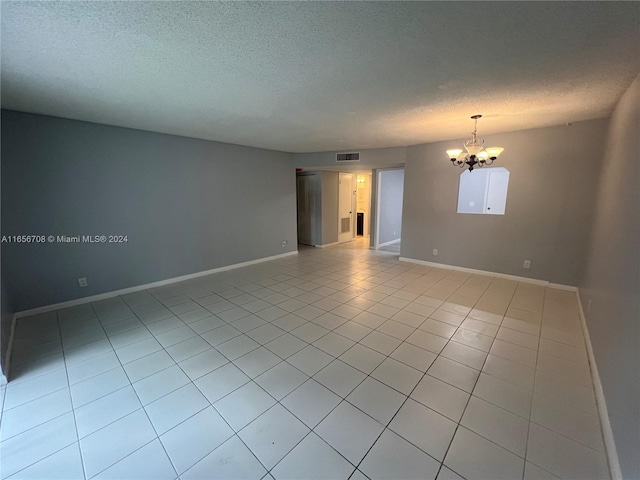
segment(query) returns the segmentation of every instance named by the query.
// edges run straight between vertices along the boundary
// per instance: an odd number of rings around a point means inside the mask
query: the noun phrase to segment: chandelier
[[[474,115],[470,118],[475,121],[474,130],[471,138],[467,140],[464,144],[466,151],[464,154],[462,149],[451,149],[446,151],[453,165],[463,168],[467,165],[470,172],[476,167],[482,167],[486,165],[490,165],[494,162],[504,149],[500,147],[490,147],[483,150],[484,143],[484,139],[477,137],[477,121],[483,115]]]

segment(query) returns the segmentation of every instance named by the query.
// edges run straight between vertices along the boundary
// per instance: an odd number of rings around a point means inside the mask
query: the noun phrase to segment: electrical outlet
[[[531,267],[531,261],[529,260],[525,260],[523,264],[523,268],[528,269]]]
[[[433,255],[436,256],[438,255],[438,249],[433,249]]]
[[[80,278],[78,278],[78,283],[79,287],[87,287],[88,283],[87,284],[87,279],[84,277]]]
[[[281,243],[281,245],[283,248],[287,246],[287,240],[283,240]]]
[[[592,301],[590,298],[587,305],[587,313],[591,312],[590,311],[591,305],[592,305]]]

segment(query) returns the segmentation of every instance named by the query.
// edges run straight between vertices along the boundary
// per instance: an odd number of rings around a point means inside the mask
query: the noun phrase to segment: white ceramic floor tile
[[[263,347],[260,347],[234,360],[234,364],[242,370],[247,375],[251,378],[254,378],[283,361],[279,357]]]
[[[500,328],[496,336],[496,338],[501,340],[535,350],[538,348],[539,337],[535,335],[532,335],[515,330],[504,327],[500,327]]]
[[[1,442],[0,447],[0,460],[3,478],[8,477],[38,462],[52,454],[76,442],[77,438],[73,415],[70,411],[47,422]]]
[[[533,369],[517,363],[489,354],[482,371],[488,374],[514,384],[522,388],[529,390],[533,390],[535,374]]]
[[[448,324],[434,319],[429,318],[422,323],[418,328],[428,332],[445,338],[450,339],[456,331],[457,327]]]
[[[251,380],[239,369],[231,363],[227,364],[195,380],[194,383],[212,404],[235,390]]]
[[[12,386],[22,382],[35,379],[35,378],[45,374],[50,373],[63,368],[66,366],[64,356],[63,351],[42,357],[38,357],[32,361],[14,364],[12,361],[11,370],[11,378]]]
[[[314,430],[321,437],[342,455],[354,464],[358,464],[384,429],[382,425],[344,400],[340,405],[329,414]]]
[[[373,330],[370,328],[355,322],[356,321],[349,321],[334,330],[335,332],[348,338],[356,342],[360,341],[363,338]]]
[[[390,357],[414,368],[422,372],[426,372],[438,355],[405,342],[391,353]]]
[[[128,415],[141,408],[141,404],[135,392],[132,387],[129,385],[75,409],[75,416],[77,429],[79,437],[83,438],[116,421]]]
[[[267,343],[265,347],[283,359],[287,359],[292,355],[306,347],[308,344],[294,336],[287,333],[278,338]]]
[[[602,454],[592,449],[531,422],[527,451],[527,461],[528,461],[561,478],[609,478],[606,457]]]
[[[486,358],[487,354],[481,351],[453,341],[447,344],[441,353],[441,356],[450,359],[479,371],[482,367]]]
[[[353,318],[352,320],[366,327],[373,329],[377,328],[388,320],[384,317],[367,311],[365,311]]]
[[[350,365],[339,360],[335,360],[314,376],[314,379],[338,395],[344,398],[366,378],[365,374]]]
[[[131,382],[136,382],[151,375],[167,368],[175,364],[175,362],[169,354],[164,349],[151,354],[126,364],[123,367]]]
[[[499,446],[461,426],[458,429],[445,459],[444,464],[467,479],[497,479],[512,480],[518,478],[522,478],[524,470],[524,460]]]
[[[310,480],[327,480],[348,479],[355,468],[318,436],[312,432],[299,443],[272,471],[273,476],[278,480],[299,480],[303,478]]]
[[[423,373],[392,358],[386,358],[371,374],[372,377],[406,395],[410,393],[423,376]]]
[[[556,480],[560,478],[556,476],[529,462],[525,462],[525,469],[524,480]]]
[[[180,476],[184,480],[208,480],[215,478],[230,480],[236,480],[259,479],[263,478],[267,471],[265,469],[251,452],[236,435],[228,440],[197,463],[183,474]]]
[[[333,332],[330,332],[325,335],[313,343],[313,346],[335,357],[339,357],[341,355],[356,343],[347,338]]]
[[[162,350],[162,347],[155,338],[151,337],[125,346],[116,350],[116,353],[121,363],[124,364],[128,363],[158,351]]]
[[[580,410],[576,409],[573,405],[553,400],[538,394],[534,394],[531,415],[531,421],[536,423],[544,427],[594,449],[602,453],[605,453],[600,424],[598,416],[587,414]]]
[[[470,393],[473,389],[479,373],[479,371],[466,366],[459,363],[440,356],[434,362],[429,369],[427,373],[432,376],[463,390]]]
[[[254,478],[262,480],[292,478],[366,479],[386,476],[432,478],[437,471],[429,468],[446,457],[437,477],[441,480],[467,478],[580,478],[607,473],[595,399],[577,304],[574,294],[504,279],[399,263],[395,253],[357,250],[360,240],[325,250],[301,248],[299,255],[45,314],[19,321],[14,343],[12,383],[0,392],[3,427],[2,462],[21,440],[35,441],[21,448],[15,478],[84,478],[79,450],[93,439],[126,430],[128,438],[104,446],[104,456],[96,450],[83,460],[93,472],[106,462],[100,478]],[[69,446],[60,446],[48,428],[68,415],[70,393],[81,444],[69,422]],[[271,470],[270,474],[210,403],[214,402],[253,447]],[[145,403],[144,426],[132,434],[122,426],[143,411],[132,380]],[[536,395],[524,464],[524,426],[528,424],[535,390]],[[353,463],[349,462],[308,428],[315,428]],[[139,437],[146,429],[152,434],[142,445]],[[390,425],[381,438],[384,426],[363,411]],[[339,403],[344,396],[359,406]],[[358,470],[354,467],[369,452]]]
[[[291,364],[308,375],[311,376],[315,374],[335,359],[334,358],[316,347],[309,345],[287,359],[287,362]]]
[[[119,367],[88,379],[71,386],[70,389],[74,408],[77,408],[131,384],[122,367]]]
[[[209,344],[199,336],[195,337],[173,345],[165,350],[169,353],[175,362],[181,362],[211,348]]]
[[[248,336],[244,335],[241,335],[216,346],[217,350],[230,360],[234,360],[259,347],[260,345]]]
[[[241,335],[241,332],[230,325],[223,325],[200,335],[204,339],[214,347],[240,335]]]
[[[80,444],[86,473],[88,477],[94,476],[135,451],[155,438],[156,434],[144,411],[140,409],[80,440]]]
[[[386,357],[380,353],[360,344],[356,344],[339,357],[340,360],[352,366],[366,374],[370,374]]]
[[[440,463],[393,432],[386,429],[358,467],[372,480],[397,478],[408,479],[435,479],[439,471]]]
[[[276,402],[273,398],[254,382],[249,382],[214,404],[215,408],[224,418],[229,425],[237,432],[254,420],[272,406]]]
[[[455,432],[457,424],[439,413],[409,398],[391,422],[389,428],[436,459],[442,461]]]
[[[406,310],[402,310],[392,317],[393,321],[401,323],[410,327],[412,327],[412,330],[419,327],[425,321],[427,316],[414,313],[411,312]]]
[[[183,422],[160,437],[161,441],[178,473],[181,474],[208,455],[229,438],[233,436],[233,431],[213,407],[209,407]]]
[[[581,364],[570,361],[542,353],[538,355],[538,361],[536,366],[537,370],[548,373],[563,379],[580,384],[586,387],[592,386],[591,373],[588,364]]]
[[[451,338],[454,341],[485,352],[489,352],[495,338],[476,332],[460,328],[454,334]]]
[[[309,380],[281,400],[281,403],[309,427],[313,428],[332,410],[340,403],[341,398],[330,390],[313,379]]]
[[[522,417],[528,419],[530,415],[530,411],[533,392],[492,376],[482,372],[474,389],[473,395],[483,399],[505,409]]]
[[[158,435],[161,435],[167,431],[210,405],[208,401],[196,387],[194,384],[190,383],[182,387],[147,405],[145,409]]]
[[[434,353],[439,354],[447,343],[447,339],[437,335],[418,329],[411,334],[405,341],[409,343]]]
[[[470,430],[488,439],[519,456],[524,458],[525,454],[528,430],[528,421],[510,412],[476,397],[472,396],[469,402],[460,423]]]
[[[9,477],[13,480],[58,480],[62,479],[69,480],[83,480],[85,479],[79,446],[76,442],[67,447],[49,456]]]
[[[386,356],[392,353],[403,341],[381,332],[377,331],[373,331],[361,340],[359,343],[368,347]]]
[[[248,332],[247,331],[247,336],[251,337],[255,341],[261,345],[263,345],[269,342],[278,338],[286,333],[283,329],[278,328],[278,327],[271,324],[266,324]]]
[[[266,468],[271,469],[310,432],[309,428],[278,403],[240,431],[238,435]]]
[[[177,474],[159,440],[156,439],[131,454],[112,466],[105,470],[94,478],[98,480],[110,480],[114,479],[123,480],[172,480],[176,478]]]
[[[190,379],[194,381],[199,378],[211,372],[228,363],[227,359],[215,349],[210,347],[208,343],[209,348],[208,349],[189,358],[179,363],[180,368],[185,372]]]
[[[177,389],[191,381],[178,366],[175,365],[132,384],[144,406]]]
[[[516,362],[531,368],[536,368],[537,352],[527,348],[497,339],[496,339],[491,349],[491,354]]]
[[[442,465],[441,469],[438,475],[437,480],[463,480],[465,479],[447,467],[443,465]]]
[[[428,375],[426,375],[419,383],[414,391],[412,392],[410,397],[428,407],[457,422],[459,421],[471,395],[449,384]]]
[[[537,370],[535,381],[534,391],[554,401],[565,403],[583,411],[583,412],[594,416],[598,416],[595,395],[591,386],[587,387]]]
[[[271,324],[287,332],[289,332],[294,329],[298,327],[307,323],[307,320],[301,318],[294,314],[290,313],[279,318],[273,321]]]
[[[348,401],[384,425],[388,423],[398,410],[406,398],[406,396],[369,376],[358,387],[345,398]]]
[[[222,326],[226,325],[226,322],[214,315],[205,317],[205,318],[189,324],[190,328],[200,335],[201,335]]]
[[[68,387],[67,375],[64,368],[15,384],[9,383],[6,388],[4,404],[4,409],[7,410],[29,402],[38,398]]]
[[[112,369],[120,366],[120,362],[114,351],[111,351],[106,353],[89,359],[82,362],[76,363],[67,367],[68,378],[71,385],[105,372]]]
[[[50,394],[43,396],[14,408],[3,412],[2,417],[2,442],[14,436],[62,415],[72,410],[70,394],[68,389],[62,389]]]

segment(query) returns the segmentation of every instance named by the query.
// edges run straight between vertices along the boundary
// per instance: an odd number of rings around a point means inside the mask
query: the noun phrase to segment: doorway
[[[372,240],[372,245],[374,249],[386,248],[394,251],[400,249],[403,208],[404,182],[404,168],[394,168],[377,170],[376,175],[375,197],[376,211],[376,216],[374,237]]]
[[[355,200],[356,200],[353,174],[339,173],[339,180],[338,219],[338,242],[341,243],[352,241],[355,235],[354,221],[355,215]]]

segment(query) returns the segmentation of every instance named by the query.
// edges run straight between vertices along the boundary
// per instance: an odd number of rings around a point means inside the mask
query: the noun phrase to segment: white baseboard
[[[601,427],[610,473],[612,480],[623,480],[622,474],[612,429],[610,422],[603,389],[599,375],[584,313],[581,302],[579,290],[576,288],[576,295],[578,306],[579,314],[581,321],[590,368],[591,374]]]
[[[319,248],[324,248],[336,245],[338,245],[339,242],[331,242],[333,243],[322,244],[314,245],[314,247]]]
[[[377,248],[379,248],[402,242],[401,241],[401,238],[399,238],[391,241],[378,244]]]
[[[520,282],[533,284],[555,288],[560,288],[566,290],[574,291],[577,289],[572,286],[567,286],[556,284],[552,284],[545,280],[536,279],[500,273],[450,265],[437,263],[414,259],[403,257],[399,257],[400,261],[439,268],[483,275],[488,275]]]
[[[248,266],[298,254],[298,250],[290,252],[276,255],[240,263],[230,265],[173,278],[127,288],[72,300],[51,305],[44,306],[22,311],[15,313],[14,318],[21,318],[88,303],[106,299],[151,288],[159,287],[212,274]],[[12,348],[10,343],[9,348]]]

